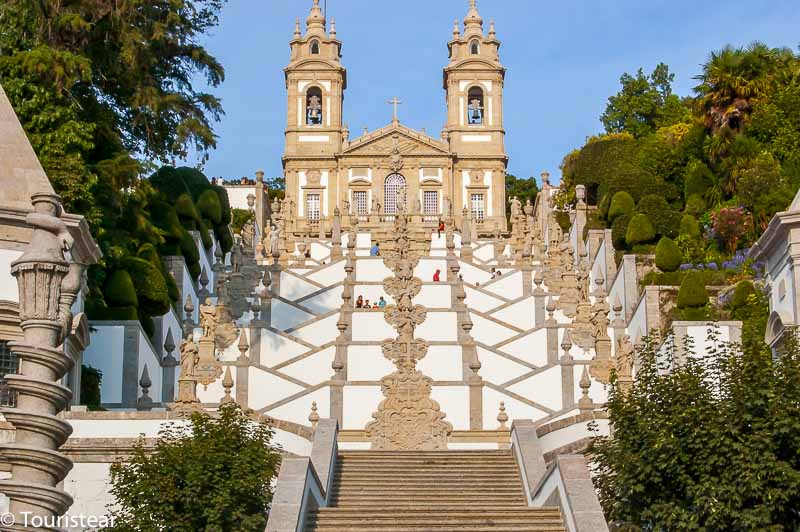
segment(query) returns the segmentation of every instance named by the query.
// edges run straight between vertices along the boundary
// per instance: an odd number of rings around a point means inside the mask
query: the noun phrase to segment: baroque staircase
[[[515,459],[509,450],[473,451],[340,451],[331,494],[331,506],[313,511],[307,532],[436,532],[441,531],[548,532],[565,531],[559,508],[530,508],[526,504],[519,472]]]

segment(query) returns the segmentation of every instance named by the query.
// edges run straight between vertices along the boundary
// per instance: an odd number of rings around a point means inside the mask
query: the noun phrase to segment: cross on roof
[[[394,108],[393,115],[393,122],[398,122],[398,105],[402,104],[403,102],[396,97],[392,99],[387,101],[388,104],[392,104]]]

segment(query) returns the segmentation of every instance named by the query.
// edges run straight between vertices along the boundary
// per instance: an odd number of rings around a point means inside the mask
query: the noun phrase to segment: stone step
[[[507,473],[518,471],[517,464],[490,464],[484,463],[472,465],[448,464],[410,464],[388,463],[364,463],[362,464],[341,464],[338,466],[341,471],[374,471],[378,470],[391,472],[396,471],[431,471],[444,472],[448,471],[457,472],[468,472],[473,471],[487,473],[496,472]]]
[[[333,485],[350,488],[368,489],[384,487],[385,488],[393,488],[406,486],[416,488],[442,487],[451,491],[457,491],[461,489],[490,489],[503,488],[507,489],[522,490],[519,479],[497,480],[473,479],[475,480],[461,480],[455,481],[444,479],[439,479],[433,480],[425,478],[426,479],[408,479],[375,481],[374,479],[354,479],[345,481],[335,480]]]
[[[460,524],[467,524],[488,526],[492,525],[528,525],[535,523],[540,525],[545,524],[555,526],[563,526],[561,515],[549,516],[543,516],[535,514],[508,516],[500,513],[487,514],[480,516],[470,516],[432,512],[424,514],[402,516],[398,514],[392,514],[388,512],[384,515],[340,516],[333,514],[320,514],[316,516],[316,526],[323,526],[363,524],[365,526],[373,526],[394,525],[401,523],[406,526],[430,526]]]
[[[517,524],[499,524],[489,525],[481,523],[458,522],[447,524],[437,525],[421,524],[423,525],[406,524],[401,521],[391,524],[382,524],[373,526],[357,522],[348,524],[338,523],[330,525],[317,525],[313,523],[307,526],[306,532],[460,532],[464,531],[475,532],[565,532],[564,524],[552,524],[546,523],[538,524],[535,520],[525,525]]]
[[[412,505],[420,502],[420,495],[408,495],[392,497],[391,494],[360,494],[354,495],[331,496],[332,506],[337,507],[360,505],[376,504],[383,508],[388,506],[387,499],[393,499],[393,504],[401,505]],[[524,497],[498,496],[487,496],[477,497],[473,495],[463,496],[446,496],[442,495],[436,497],[436,508],[442,508],[477,502],[489,505],[516,506],[525,506],[526,502]]]

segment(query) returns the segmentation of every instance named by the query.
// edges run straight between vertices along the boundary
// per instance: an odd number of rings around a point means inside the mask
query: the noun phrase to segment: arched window
[[[312,55],[319,55],[320,51],[320,46],[318,41],[316,40],[312,40],[310,46],[310,50]]]
[[[479,53],[479,42],[478,40],[474,40],[470,42],[470,53],[473,55],[478,55]]]
[[[473,125],[480,125],[484,123],[484,94],[482,89],[478,87],[471,87],[468,93],[468,124]]]
[[[406,206],[406,179],[401,175],[396,173],[388,175],[385,181],[384,192],[385,214],[397,214],[400,208]]]
[[[323,122],[323,116],[322,93],[320,88],[316,87],[312,87],[308,89],[306,96],[306,119],[307,125],[321,125]]]

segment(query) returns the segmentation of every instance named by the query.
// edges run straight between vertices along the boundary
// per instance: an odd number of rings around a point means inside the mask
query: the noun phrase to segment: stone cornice
[[[783,240],[786,236],[787,232],[794,228],[800,228],[800,211],[786,211],[777,213],[771,220],[767,229],[752,247],[748,255],[749,260],[757,261],[764,256],[768,257],[774,253],[776,247],[780,247],[786,244]]]

